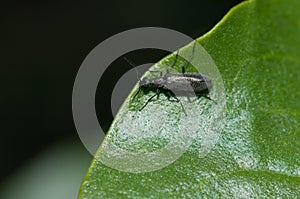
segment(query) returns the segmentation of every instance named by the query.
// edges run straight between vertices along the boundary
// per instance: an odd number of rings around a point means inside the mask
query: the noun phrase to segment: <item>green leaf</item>
[[[84,180],[78,198],[175,198],[228,197],[248,198],[259,197],[282,197],[295,198],[300,197],[300,91],[300,0],[254,0],[244,2],[232,9],[216,27],[198,40],[217,65],[224,82],[226,99],[215,98],[219,103],[226,102],[226,107],[215,119],[214,114],[218,111],[210,101],[201,99],[190,104],[184,101],[188,115],[186,120],[178,103],[170,102],[162,95],[159,99],[152,102],[139,112],[139,109],[152,94],[139,94],[136,99],[132,100],[135,90],[126,101],[116,117],[97,155],[115,168],[139,165],[143,166],[150,172],[125,172],[106,166],[95,159],[92,164]],[[173,54],[154,66],[155,70],[165,71],[168,64],[175,58]],[[156,169],[157,160],[166,161],[168,165],[160,169]],[[147,132],[146,128],[152,128],[153,136],[142,134]],[[190,122],[187,129],[182,129],[182,121]],[[187,54],[192,49],[190,45],[182,50]],[[140,161],[144,155],[149,162],[144,163]],[[193,137],[191,131],[197,131],[197,135]],[[176,64],[179,71],[182,61]],[[167,151],[164,146],[173,144]],[[189,141],[191,146],[184,148]],[[216,123],[210,121],[218,118]],[[164,115],[162,119],[156,117]],[[178,155],[180,158],[174,161]],[[164,153],[154,153],[159,151]]]

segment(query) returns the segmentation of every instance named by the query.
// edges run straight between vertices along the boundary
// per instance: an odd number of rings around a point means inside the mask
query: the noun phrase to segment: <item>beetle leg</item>
[[[149,70],[149,72],[157,73],[161,73],[161,71],[153,70]]]
[[[160,89],[158,87],[156,91],[157,97],[157,99],[159,99],[160,93]]]
[[[190,100],[189,96],[188,98],[189,102],[193,102],[197,100],[201,97],[203,97],[214,102],[216,105],[217,103],[217,102],[209,97],[210,96],[204,95],[199,95],[201,96],[196,96],[198,97],[193,100]]]
[[[138,90],[134,96],[133,99],[137,96],[141,89],[141,87],[139,87]]]
[[[167,91],[169,92],[166,92],[167,97],[169,101],[175,102],[179,102],[177,101],[179,100],[174,97],[177,96],[171,91]],[[176,99],[174,100],[170,99],[171,97],[175,98]]]
[[[175,94],[171,92],[168,92],[168,95],[171,96],[176,99],[177,102],[179,102],[185,115],[187,116],[187,114],[183,105],[181,101],[177,98]]]
[[[160,92],[159,88],[158,90],[157,88],[157,92],[147,100],[147,101],[139,111],[143,110],[146,106],[155,96],[159,96]]]
[[[178,102],[179,102],[182,108],[182,109],[186,116],[187,116],[187,114],[183,105],[181,101],[175,96],[173,96],[177,101]]]
[[[216,105],[217,103],[217,102],[209,97],[210,96],[205,95],[201,95],[207,99],[213,101]]]
[[[160,77],[162,77],[162,72],[161,71],[149,70],[149,72],[158,73],[160,73]]]
[[[184,75],[185,71],[185,68],[183,66],[182,68],[182,72]]]
[[[168,100],[173,102],[176,101],[177,103],[177,100],[173,100],[169,98],[173,97],[173,94],[171,92],[167,92],[166,95],[168,99]]]

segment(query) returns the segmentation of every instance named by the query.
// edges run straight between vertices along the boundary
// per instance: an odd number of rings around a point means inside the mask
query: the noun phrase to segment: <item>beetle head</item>
[[[148,78],[143,78],[140,82],[140,87],[146,89],[150,86],[149,85],[150,82]]]

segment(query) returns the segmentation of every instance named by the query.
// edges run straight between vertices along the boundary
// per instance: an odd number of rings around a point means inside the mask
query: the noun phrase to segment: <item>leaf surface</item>
[[[216,98],[219,104],[225,103],[227,109],[217,110],[210,101],[201,98],[193,103],[182,100],[189,116],[185,117],[178,103],[170,101],[164,95],[150,103],[141,111],[137,111],[153,93],[138,95],[136,99],[132,100],[135,90],[129,96],[116,117],[97,155],[101,159],[113,167],[106,166],[95,159],[82,183],[79,198],[174,198],[227,197],[247,198],[260,197],[286,197],[293,198],[300,197],[300,88],[300,0],[251,0],[242,3],[231,10],[218,25],[208,33],[197,40],[209,54],[217,66],[223,79],[226,97]],[[163,71],[174,60],[174,54],[165,58],[152,68]],[[137,166],[150,172],[125,171]],[[191,51],[191,43],[181,51],[186,54]],[[177,61],[175,68],[180,72],[181,61]],[[161,167],[157,162],[163,162],[167,165]],[[191,67],[187,71],[194,72]],[[123,170],[113,168],[125,168]]]

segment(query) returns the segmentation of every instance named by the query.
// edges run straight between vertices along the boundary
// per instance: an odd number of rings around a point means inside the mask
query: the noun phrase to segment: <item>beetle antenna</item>
[[[137,68],[136,70],[136,65],[128,59],[125,57],[123,57],[126,62],[135,70],[137,76],[137,80],[140,81],[141,81],[139,78],[139,74]]]
[[[195,49],[197,41],[195,39],[192,47],[192,51],[189,57],[188,56],[188,60],[186,60],[184,65],[183,66],[184,69],[187,65],[188,67],[188,65],[192,59],[194,55],[195,51]]]
[[[172,62],[171,65],[170,64],[168,68],[173,68],[173,67],[176,63],[178,58],[180,49],[178,49],[175,54],[175,57]]]
[[[140,80],[139,75],[137,68],[136,70],[136,65],[124,56],[125,57],[123,57],[126,62],[135,70],[137,76],[137,80],[140,82],[141,82],[141,78]],[[139,86],[137,93],[136,91],[136,93],[133,98],[134,99],[140,91],[141,90]]]

